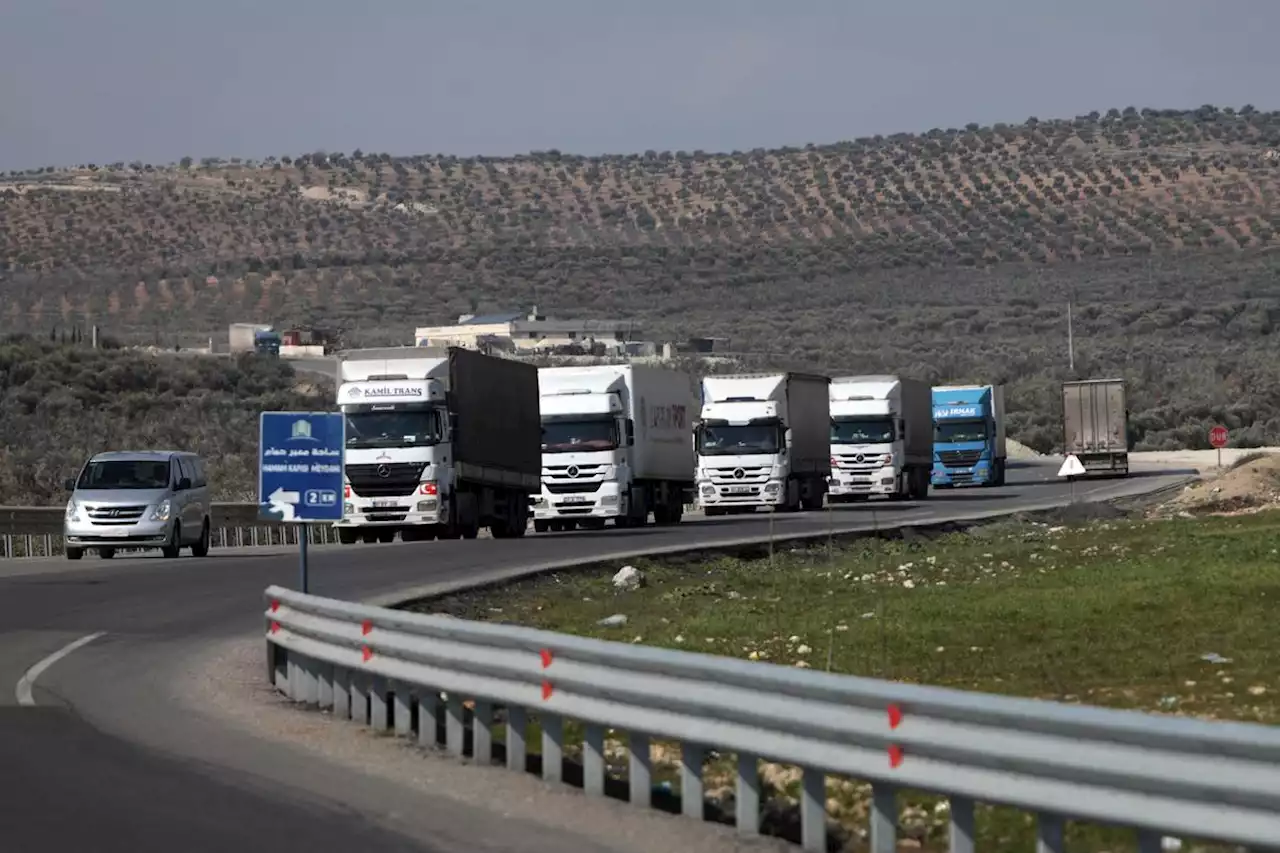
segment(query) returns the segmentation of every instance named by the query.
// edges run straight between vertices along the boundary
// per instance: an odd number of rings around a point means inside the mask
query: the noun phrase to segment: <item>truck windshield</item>
[[[780,452],[782,431],[777,425],[718,425],[714,426],[704,426],[700,432],[699,453],[706,456],[756,454],[775,454]]]
[[[619,446],[617,422],[610,420],[594,419],[580,420],[546,420],[542,424],[542,452],[553,453],[614,450]]]
[[[895,432],[893,418],[837,418],[832,421],[830,437],[831,444],[858,444],[889,443],[894,441]]]
[[[170,483],[170,465],[169,461],[141,460],[91,461],[82,472],[77,483],[78,489],[145,489],[150,490],[167,488]]]
[[[987,426],[985,421],[981,420],[938,421],[935,425],[935,443],[976,442],[986,441],[987,437]]]
[[[441,436],[438,413],[428,409],[409,410],[351,412],[346,415],[346,447],[351,449],[372,448],[429,446],[438,443]]]

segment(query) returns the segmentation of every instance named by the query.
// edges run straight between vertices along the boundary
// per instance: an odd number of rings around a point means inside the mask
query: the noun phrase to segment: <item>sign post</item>
[[[1086,473],[1086,469],[1075,454],[1069,454],[1058,472],[1058,476],[1068,478],[1070,485],[1070,490],[1071,502],[1074,503],[1076,498],[1075,487],[1075,478]]]
[[[308,593],[308,553],[309,523],[339,521],[343,516],[343,451],[345,444],[345,417],[338,413],[314,412],[262,412],[260,419],[259,478],[258,502],[260,518],[298,525],[300,592]]]
[[[1225,426],[1219,425],[1215,425],[1209,431],[1208,435],[1211,446],[1217,450],[1217,468],[1222,469],[1222,459],[1221,450],[1228,444],[1229,438],[1229,431]]]

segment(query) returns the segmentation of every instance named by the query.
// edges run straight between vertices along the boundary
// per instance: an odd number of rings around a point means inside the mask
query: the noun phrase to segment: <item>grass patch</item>
[[[608,573],[557,573],[495,589],[424,603],[418,609],[475,619],[516,623],[573,634],[740,657],[780,664],[981,691],[1140,710],[1267,723],[1280,719],[1280,643],[1274,633],[1274,610],[1280,598],[1280,511],[1243,516],[1161,520],[1113,519],[1063,527],[1031,522],[1004,522],[931,540],[866,540],[830,552],[825,545],[777,553],[772,560],[635,563],[646,575],[643,588],[617,591]],[[903,793],[902,831],[931,847],[945,842],[946,804],[933,796]],[[980,810],[979,833],[996,850],[1033,840],[1031,816],[995,807]],[[866,811],[867,786],[834,778],[829,784],[829,812],[848,828],[861,823]],[[1116,850],[1134,846],[1131,832],[1073,825],[1068,837],[1083,848]],[[763,771],[771,790],[792,800],[799,775],[775,765]],[[708,769],[708,791],[731,778],[729,760],[715,757]],[[599,622],[621,614],[626,624],[609,627]]]

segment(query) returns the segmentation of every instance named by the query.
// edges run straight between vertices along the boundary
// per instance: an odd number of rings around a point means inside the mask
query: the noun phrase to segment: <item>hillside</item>
[[[164,448],[195,450],[210,460],[214,500],[255,500],[257,488],[258,419],[261,410],[307,410],[328,408],[333,389],[298,380],[285,362],[269,359],[198,358],[56,346],[13,337],[0,343],[0,456],[0,505],[60,505],[68,496],[61,489],[62,480],[74,476],[89,456],[102,450]]]
[[[1273,338],[1280,302],[1276,291],[1280,113],[1202,107],[1195,111],[1119,110],[1077,118],[870,138],[825,146],[719,154],[672,152],[589,158],[552,151],[505,159],[319,152],[258,162],[104,165],[7,176],[0,184],[0,330],[54,329],[92,318],[124,341],[194,344],[240,320],[341,327],[351,342],[367,345],[408,342],[413,325],[450,321],[459,311],[537,305],[549,314],[635,317],[658,339],[695,334],[728,337],[731,350],[756,353],[765,363],[854,371],[903,370],[931,380],[1009,380],[1016,436],[1043,451],[1058,438],[1053,384],[1067,376],[1065,302],[1075,299],[1076,375],[1122,373],[1133,380],[1137,429],[1147,448],[1203,443],[1204,424],[1225,418],[1247,443],[1280,439]]]

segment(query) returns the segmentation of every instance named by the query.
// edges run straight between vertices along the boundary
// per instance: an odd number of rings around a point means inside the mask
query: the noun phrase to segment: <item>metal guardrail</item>
[[[681,808],[687,817],[704,817],[703,764],[709,750],[736,754],[736,826],[743,835],[759,834],[761,795],[759,759],[801,767],[800,816],[804,849],[826,849],[825,777],[829,774],[871,780],[870,839],[872,853],[896,851],[898,788],[932,791],[949,796],[952,853],[974,850],[974,802],[1013,806],[1036,813],[1039,851],[1063,853],[1065,820],[1083,820],[1135,828],[1141,853],[1158,853],[1164,835],[1263,847],[1280,844],[1280,729],[1259,725],[1208,721],[997,696],[875,680],[374,607],[312,596],[273,586],[266,590],[268,678],[295,701],[436,747],[441,724],[445,749],[464,756],[470,715],[471,754],[486,764],[494,760],[495,711],[505,718],[505,760],[509,769],[526,770],[529,715],[536,716],[541,728],[542,776],[549,781],[564,781],[565,719],[583,722],[582,765],[585,792],[602,797],[606,779],[605,728],[627,731],[630,801],[651,806],[651,738],[681,742]]]
[[[63,553],[62,531],[65,511],[63,507],[34,507],[0,506],[0,559],[7,557],[46,557]],[[259,518],[259,506],[255,503],[214,503],[212,512],[211,547],[219,548],[296,545],[298,541],[298,526]],[[336,544],[338,540],[335,530],[327,524],[308,525],[310,543],[320,545]],[[695,506],[686,506],[686,512],[694,511]]]
[[[63,507],[30,507],[0,506],[0,558],[45,557],[63,553],[62,531],[65,511]],[[218,548],[297,545],[298,526],[260,519],[257,503],[214,503],[212,507],[211,547]],[[313,544],[337,543],[336,534],[328,525],[308,525],[309,541]]]

